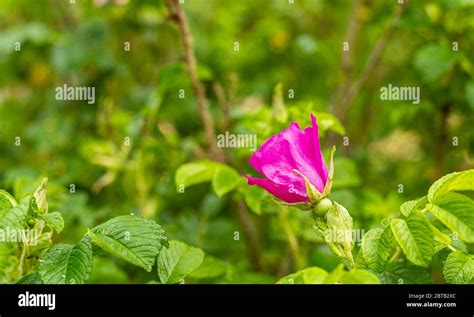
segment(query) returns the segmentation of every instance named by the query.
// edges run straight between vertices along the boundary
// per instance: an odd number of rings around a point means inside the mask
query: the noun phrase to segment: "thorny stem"
[[[217,145],[213,119],[209,111],[205,88],[199,79],[197,73],[197,66],[192,37],[190,32],[187,18],[178,0],[167,0],[168,6],[170,10],[170,16],[177,24],[179,28],[184,46],[185,59],[192,86],[195,91],[201,119],[206,137],[208,147],[209,147],[211,156],[218,160],[222,160],[222,154]]]
[[[178,0],[167,0],[168,7],[170,11],[170,18],[177,23],[179,30],[181,34],[185,52],[185,59],[192,86],[196,94],[198,104],[199,112],[203,126],[206,138],[210,151],[209,156],[218,161],[223,162],[227,159],[224,154],[217,146],[217,142],[213,119],[209,111],[208,103],[206,97],[205,87],[200,81],[197,74],[197,66],[192,37],[189,28],[187,18]],[[246,207],[244,202],[239,199],[235,211],[238,219],[244,231],[246,237],[246,241],[253,264],[257,270],[261,270],[262,266],[259,247],[255,229],[248,216]]]
[[[346,114],[348,109],[353,102],[358,93],[364,84],[365,84],[373,70],[378,64],[380,61],[387,45],[407,5],[406,3],[402,4],[398,4],[393,18],[389,26],[375,44],[368,58],[364,67],[356,80],[354,80],[351,86],[349,86],[345,94],[340,98],[338,106],[339,107],[338,116],[340,120],[344,123]]]

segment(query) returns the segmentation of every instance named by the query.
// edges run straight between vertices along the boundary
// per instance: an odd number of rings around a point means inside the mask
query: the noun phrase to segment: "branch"
[[[221,162],[226,162],[226,155],[217,146],[217,142],[213,120],[209,110],[205,89],[203,85],[199,80],[197,74],[196,58],[194,52],[192,36],[189,30],[189,25],[185,14],[181,7],[179,0],[166,0],[170,11],[170,16],[178,25],[182,38],[185,51],[185,58],[189,75],[196,94],[201,120],[203,125],[207,141],[210,151],[210,157]],[[247,247],[249,251],[252,262],[257,270],[261,270],[262,266],[260,256],[260,251],[257,236],[253,225],[249,218],[245,203],[240,199],[237,203],[235,211],[239,221],[243,229],[246,239]]]
[[[398,4],[395,14],[389,26],[375,44],[368,58],[364,67],[359,75],[357,80],[354,81],[340,101],[339,108],[339,117],[342,122],[345,122],[345,117],[348,109],[361,89],[368,79],[370,75],[381,59],[384,51],[400,19],[406,7],[406,3],[404,4]]]
[[[331,107],[334,112],[335,105],[337,105],[347,90],[350,84],[350,79],[352,78],[353,64],[354,64],[353,60],[354,58],[353,49],[349,49],[348,51],[344,51],[341,55],[340,65],[342,78],[336,90],[331,99]],[[356,48],[356,41],[361,27],[361,23],[358,12],[361,4],[361,0],[354,0],[351,12],[351,15],[347,30],[344,39],[352,48]]]
[[[213,118],[210,113],[206,95],[205,87],[200,81],[197,74],[197,66],[192,37],[189,28],[187,18],[178,0],[167,0],[168,6],[170,10],[170,18],[177,23],[182,39],[184,47],[185,59],[192,86],[196,95],[200,117],[203,125],[206,138],[210,151],[211,156],[215,159],[220,161],[224,160],[222,154],[217,145],[216,137]]]

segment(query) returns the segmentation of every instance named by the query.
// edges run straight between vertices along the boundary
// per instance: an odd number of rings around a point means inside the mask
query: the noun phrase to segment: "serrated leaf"
[[[0,228],[4,229],[8,228],[12,230],[15,229],[22,229],[26,227],[27,211],[23,208],[17,207],[12,208],[0,210]]]
[[[458,251],[454,251],[447,258],[443,270],[443,275],[446,282],[450,284],[466,284],[470,282],[474,277],[474,260],[470,256]]]
[[[54,212],[50,213],[42,214],[41,217],[56,233],[60,233],[64,228],[64,221],[62,216],[60,212]]]
[[[328,274],[326,271],[318,267],[311,267],[296,272],[286,276],[280,279],[276,284],[323,284]]]
[[[23,277],[14,284],[43,284],[41,277],[38,272],[34,272]]]
[[[385,228],[378,228],[369,230],[363,237],[362,242],[361,251],[363,255],[366,265],[371,269],[377,272],[383,271],[385,265],[388,260],[389,256],[393,253],[394,247],[394,242],[393,235],[389,226]]]
[[[380,284],[380,281],[378,277],[374,274],[366,270],[360,269],[355,269],[345,273],[340,280],[341,284]]]
[[[210,161],[200,161],[198,162],[186,163],[180,166],[177,170],[175,174],[175,183],[177,187],[183,186],[187,187],[193,185],[206,182],[211,181],[216,170],[220,165],[219,163]]]
[[[412,211],[415,211],[420,210],[424,208],[428,201],[427,196],[425,196],[418,199],[405,202],[400,206],[400,210],[402,214],[406,217],[408,217]]]
[[[12,195],[8,193],[8,192],[4,190],[0,190],[0,210],[6,209],[10,209],[17,206],[18,204]]]
[[[430,228],[430,224],[423,213],[417,211],[416,212],[412,212],[410,216],[404,220],[399,218],[391,220],[391,225],[392,231],[397,241],[404,253],[407,259],[413,263],[420,266],[427,267],[429,264],[434,253],[434,235]]]
[[[436,253],[450,245],[451,245],[452,241],[451,237],[448,235],[442,232],[437,228],[434,225],[430,224],[430,227],[434,235],[435,241],[435,253]]]
[[[161,251],[158,257],[157,261],[158,275],[161,283],[166,284],[173,284],[177,283],[186,276],[198,268],[202,263],[204,256],[204,252],[198,248],[189,246],[183,242],[177,241],[170,241],[169,247]]]
[[[234,189],[238,185],[241,180],[242,182],[242,177],[232,168],[223,164],[222,166],[218,167],[215,172],[212,179],[212,186],[215,193],[220,197],[226,194]]]
[[[64,244],[53,246],[46,254],[38,269],[38,272],[42,280],[46,284],[83,284],[88,278],[92,268],[92,248],[89,236],[84,236],[76,245]]]
[[[167,239],[164,231],[156,222],[136,216],[128,215],[113,218],[89,231],[93,243],[108,252],[126,261],[143,268],[147,271],[150,272],[163,245],[167,245]]]
[[[399,260],[394,262],[388,263],[383,274],[381,275],[382,279],[385,284],[429,284],[433,283],[432,278],[424,268],[414,265],[405,260]]]
[[[437,205],[429,204],[427,208],[435,217],[450,229],[457,234],[460,239],[467,242],[472,243],[474,242],[474,201],[465,195],[453,192],[447,194],[441,199],[439,201]]]
[[[474,169],[464,171],[452,173],[444,176],[432,184],[433,185],[429,188],[428,195],[429,202],[436,204],[438,201],[440,199],[450,191],[470,191],[474,190]]]

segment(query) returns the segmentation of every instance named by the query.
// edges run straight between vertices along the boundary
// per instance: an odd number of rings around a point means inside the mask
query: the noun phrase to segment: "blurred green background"
[[[159,0],[124,1],[48,0],[0,0],[0,187],[13,192],[17,197],[36,188],[44,176],[49,177],[48,196],[51,210],[60,211],[65,219],[65,230],[54,237],[56,243],[78,241],[87,229],[113,216],[132,213],[154,219],[163,226],[169,237],[200,247],[206,252],[205,263],[191,277],[190,282],[235,283],[270,283],[299,268],[312,265],[331,270],[340,262],[315,235],[308,215],[294,210],[282,210],[270,201],[259,202],[259,208],[250,208],[242,203],[241,193],[217,197],[206,183],[187,188],[184,194],[176,191],[173,174],[181,164],[207,158],[207,148],[194,91],[187,73],[181,36],[177,26],[170,18],[166,4]],[[402,11],[397,1],[370,1],[276,0],[186,0],[184,7],[194,42],[199,78],[205,87],[216,133],[255,133],[259,144],[295,120],[303,127],[310,125],[310,113],[319,114],[324,153],[336,144],[335,189],[331,197],[346,206],[354,219],[354,227],[368,231],[386,217],[397,216],[401,202],[424,195],[432,181],[449,172],[473,167],[474,138],[474,0],[408,1]],[[144,283],[153,279],[153,275],[109,257],[96,257],[90,283]],[[55,87],[65,85],[95,87],[96,103],[55,100]],[[388,85],[420,87],[421,99],[419,105],[408,101],[385,101],[380,99],[380,88]],[[225,149],[232,166],[240,172],[255,175],[247,161],[252,153],[247,147]],[[349,50],[344,52],[344,41],[349,41]],[[185,91],[185,98],[180,98],[180,89]]]

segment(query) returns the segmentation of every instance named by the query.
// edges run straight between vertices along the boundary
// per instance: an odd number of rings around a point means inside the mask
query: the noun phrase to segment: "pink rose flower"
[[[242,175],[248,179],[248,185],[256,185],[264,189],[271,194],[287,203],[294,204],[294,203],[313,204],[318,202],[329,194],[332,184],[333,165],[332,160],[334,149],[331,154],[331,159],[329,172],[322,154],[319,140],[318,127],[315,116],[311,115],[312,126],[301,130],[297,122],[292,122],[289,128],[265,141],[248,161],[264,178],[258,178]]]

